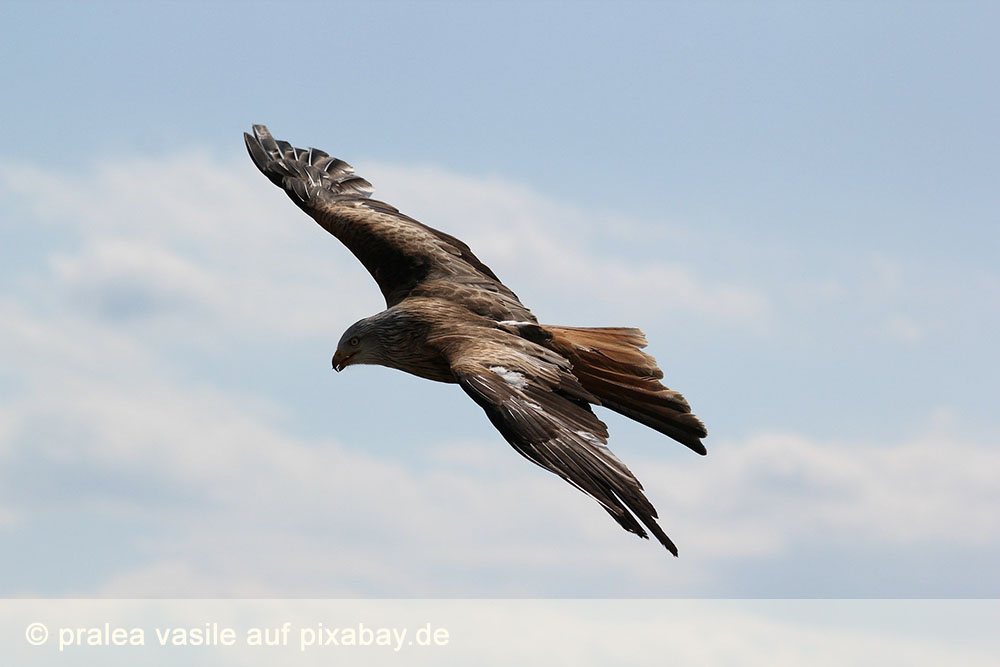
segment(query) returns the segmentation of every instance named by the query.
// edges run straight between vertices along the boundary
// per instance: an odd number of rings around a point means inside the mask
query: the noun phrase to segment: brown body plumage
[[[645,526],[675,556],[678,550],[656,523],[657,515],[634,475],[606,446],[608,431],[589,406],[603,405],[665,434],[703,455],[706,432],[682,395],[660,384],[663,375],[653,358],[642,351],[647,341],[640,330],[628,328],[587,328],[541,325],[510,289],[458,239],[409,218],[390,205],[369,198],[373,188],[346,163],[315,149],[302,150],[272,138],[265,126],[254,126],[254,135],[245,134],[247,147],[256,166],[300,207],[344,243],[372,274],[386,299],[387,310],[353,324],[342,337],[332,362],[337,370],[356,364],[379,364],[439,382],[457,383],[483,408],[491,422],[519,453],[594,497],[623,528],[646,538]]]

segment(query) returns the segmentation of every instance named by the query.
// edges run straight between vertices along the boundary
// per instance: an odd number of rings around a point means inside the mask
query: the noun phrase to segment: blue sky
[[[334,3],[295,4],[7,3],[0,5],[0,221],[0,490],[0,589],[6,594],[80,595],[641,596],[997,596],[1000,423],[996,410],[1000,227],[997,8],[985,3],[786,4]],[[706,459],[607,411],[612,447],[643,482],[682,555],[677,561],[619,530],[594,503],[516,456],[461,391],[379,368],[331,374],[328,361],[343,329],[384,306],[373,282],[352,257],[254,170],[240,138],[251,123],[267,123],[276,136],[338,154],[376,185],[376,195],[424,222],[464,238],[545,323],[641,326],[672,387],[682,390],[710,429]]]

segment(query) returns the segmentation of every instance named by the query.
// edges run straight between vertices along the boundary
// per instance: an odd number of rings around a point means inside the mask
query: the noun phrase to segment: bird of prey
[[[254,125],[252,135],[244,133],[247,149],[256,167],[306,213],[345,245],[374,277],[386,301],[386,310],[351,325],[341,338],[331,362],[336,371],[357,364],[378,364],[439,382],[457,383],[484,411],[494,426],[521,456],[554,473],[598,501],[622,528],[646,539],[648,530],[676,557],[678,549],[656,522],[657,514],[636,477],[607,447],[608,427],[592,412],[591,405],[607,407],[673,438],[701,455],[707,453],[701,441],[708,433],[683,396],[658,382],[664,376],[653,358],[641,350],[647,343],[642,331],[632,328],[588,328],[542,325],[509,288],[461,240],[416,221],[386,203],[371,198],[374,188],[347,163],[315,148],[300,149],[272,137],[265,125]]]

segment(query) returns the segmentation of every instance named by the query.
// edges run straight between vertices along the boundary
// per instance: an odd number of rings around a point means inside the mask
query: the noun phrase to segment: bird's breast
[[[449,364],[440,351],[424,344],[414,343],[407,347],[394,350],[386,365],[416,376],[433,381],[448,383],[455,383],[456,379]]]

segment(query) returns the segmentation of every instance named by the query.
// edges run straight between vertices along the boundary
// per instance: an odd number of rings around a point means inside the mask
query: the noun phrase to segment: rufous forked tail
[[[693,414],[687,401],[680,393],[664,386],[660,381],[663,375],[654,358],[641,350],[647,345],[644,333],[636,328],[586,328],[544,325],[540,327],[552,335],[549,346],[567,357],[573,363],[573,371],[585,388],[601,400],[602,405],[669,436],[703,456],[707,452],[701,440],[707,436],[707,430],[701,421]]]

